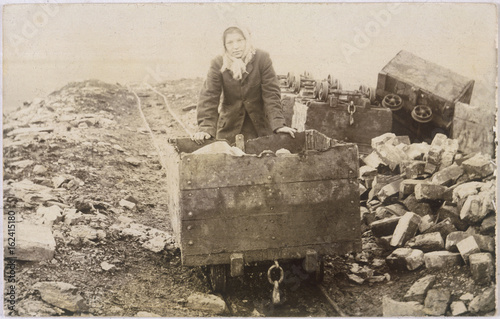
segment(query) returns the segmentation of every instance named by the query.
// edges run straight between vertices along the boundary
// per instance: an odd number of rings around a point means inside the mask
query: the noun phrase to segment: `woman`
[[[279,84],[268,53],[254,49],[250,42],[249,36],[241,29],[236,27],[230,27],[223,32],[224,54],[213,59],[205,82],[200,94],[197,110],[197,118],[199,130],[192,138],[196,143],[201,144],[207,139],[214,137],[234,143],[236,134],[243,134],[246,140],[275,133],[285,133],[295,137],[296,130],[285,126],[285,122],[282,112],[280,91]],[[218,110],[221,94],[223,95],[223,99],[219,114]]]

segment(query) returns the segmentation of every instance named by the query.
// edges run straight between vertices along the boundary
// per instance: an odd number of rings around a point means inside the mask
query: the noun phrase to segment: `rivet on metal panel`
[[[191,217],[193,216],[193,213],[192,212],[188,212],[188,216]]]
[[[188,228],[186,229],[191,230],[192,229],[192,225],[190,225],[186,227]]]
[[[191,239],[188,243],[189,245],[193,245],[194,244],[192,240]]]

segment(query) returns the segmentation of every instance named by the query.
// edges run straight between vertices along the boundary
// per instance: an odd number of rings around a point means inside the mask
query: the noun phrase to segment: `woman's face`
[[[246,41],[244,37],[239,33],[235,32],[236,33],[230,33],[226,35],[225,44],[226,49],[227,51],[232,57],[237,58],[242,58],[246,45]]]

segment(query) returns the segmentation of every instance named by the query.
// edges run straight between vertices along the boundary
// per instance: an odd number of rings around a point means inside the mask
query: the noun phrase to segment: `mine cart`
[[[227,276],[242,276],[245,263],[266,261],[271,263],[283,260],[303,259],[306,271],[317,275],[322,273],[322,256],[326,254],[342,254],[359,251],[361,247],[359,212],[358,167],[358,150],[355,144],[339,143],[314,130],[296,133],[296,139],[282,133],[243,142],[241,136],[237,136],[237,145],[245,151],[245,155],[237,156],[223,153],[207,154],[192,153],[212,141],[200,146],[186,138],[172,139],[166,147],[168,155],[166,162],[169,188],[169,210],[176,239],[181,251],[182,264],[188,266],[209,265],[212,287],[217,291],[224,291]],[[274,263],[270,268],[280,268]]]
[[[454,110],[456,102],[470,103],[474,82],[445,68],[425,60],[405,51],[401,51],[379,72],[376,92],[376,96],[383,106],[390,108],[393,112],[394,124],[393,131],[398,134],[411,136],[412,140],[416,139],[423,140],[432,138],[431,134],[439,132],[449,135],[453,121]]]
[[[392,113],[390,109],[381,106],[371,105],[371,101],[367,98],[360,97],[353,93],[348,91],[334,90],[335,94],[329,95],[328,102],[317,100],[303,103],[292,95],[284,95],[282,102],[285,118],[287,125],[295,128],[300,131],[311,129],[316,130],[331,138],[357,144],[359,148],[359,152],[363,154],[367,154],[371,152],[371,139],[391,131],[392,125]]]

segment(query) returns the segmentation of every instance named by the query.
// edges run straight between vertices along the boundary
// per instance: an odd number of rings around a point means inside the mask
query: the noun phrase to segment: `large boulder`
[[[74,286],[70,284],[62,282],[38,282],[33,287],[34,290],[38,290],[42,299],[43,300],[48,303],[59,308],[67,310],[74,313],[80,313],[88,311],[88,307],[83,299],[78,292],[78,289]]]

